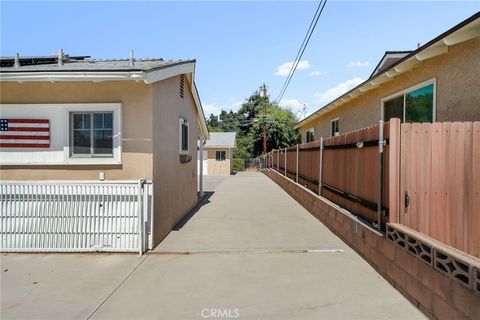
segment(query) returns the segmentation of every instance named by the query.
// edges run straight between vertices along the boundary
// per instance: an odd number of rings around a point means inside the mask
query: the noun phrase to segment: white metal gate
[[[92,182],[88,181],[74,182],[69,181],[9,182],[0,182],[1,195],[0,204],[1,229],[0,250],[4,252],[78,252],[91,251],[138,252],[142,254],[146,249],[151,247],[152,231],[153,184],[143,179],[138,181],[118,181]]]

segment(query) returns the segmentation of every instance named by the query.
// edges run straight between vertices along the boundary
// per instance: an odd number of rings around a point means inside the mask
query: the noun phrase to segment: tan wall
[[[152,179],[153,175],[152,164],[152,87],[141,82],[125,81],[107,81],[102,83],[84,82],[31,82],[27,83],[7,82],[0,82],[0,103],[9,104],[17,103],[22,104],[33,103],[122,103],[122,149],[122,165],[82,165],[4,166],[0,167],[0,178],[4,180],[97,180],[100,171],[105,171],[105,180],[126,180],[144,178]]]
[[[412,70],[396,77],[391,81],[371,90],[355,99],[311,122],[301,127],[302,139],[305,143],[305,133],[309,128],[315,127],[315,139],[330,136],[330,121],[336,117],[340,117],[340,134],[378,123],[381,116],[381,99],[436,77],[436,121],[480,121],[480,78],[479,74],[480,66],[480,39],[477,38],[454,46],[449,47],[448,53],[436,57],[425,61]]]
[[[208,153],[208,175],[219,176],[227,176],[231,174],[231,158],[230,160],[231,155],[228,148],[213,148],[211,149],[205,149]],[[216,161],[216,151],[225,151],[226,155],[226,159],[223,161]]]
[[[196,204],[198,199],[197,190],[197,147],[198,131],[197,112],[189,86],[185,80],[185,94],[183,100],[179,95],[179,89],[180,77],[173,77],[153,85],[153,171],[155,202],[155,211],[154,226],[155,230],[154,239],[155,244],[159,243],[170,231],[175,224]],[[193,157],[189,163],[180,163],[179,156],[179,117],[189,121],[190,125],[189,144],[189,154]]]

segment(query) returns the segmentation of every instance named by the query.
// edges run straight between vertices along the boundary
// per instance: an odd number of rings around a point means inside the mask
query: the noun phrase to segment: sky
[[[61,1],[51,2],[14,2],[0,1],[0,56],[13,56],[17,51],[22,55],[42,55],[53,54],[61,48],[69,55],[89,55],[93,58],[128,58],[129,50],[133,48],[136,58],[197,59],[196,82],[206,115],[217,114],[222,110],[236,110],[262,83],[266,83],[271,100],[276,100],[319,2],[257,1],[164,2],[160,1],[136,2]],[[480,0],[463,2],[433,1],[337,1],[329,0],[313,34],[303,57],[280,105],[291,109],[300,117],[311,113],[368,78],[386,50],[410,50],[432,39],[480,10]]]

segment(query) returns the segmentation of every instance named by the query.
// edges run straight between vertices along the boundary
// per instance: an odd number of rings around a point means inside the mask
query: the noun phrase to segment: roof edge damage
[[[58,66],[55,64],[42,64],[40,70],[31,70],[38,65],[29,65],[24,67],[2,67],[0,70],[0,81],[19,82],[30,82],[47,81],[51,82],[74,81],[90,81],[94,82],[111,81],[142,81],[147,84],[152,84],[163,80],[169,78],[187,73],[192,95],[198,112],[198,121],[201,132],[201,138],[208,139],[209,135],[204,112],[195,82],[195,70],[196,60],[165,61],[161,59],[152,59],[136,60],[135,66],[122,65],[118,65],[118,62],[128,62],[128,60],[91,60],[87,61],[82,59],[81,62],[85,67],[80,67],[71,71],[67,62],[64,66]],[[95,67],[100,64],[109,62],[115,64],[110,67]],[[141,62],[151,62],[153,61],[158,63],[142,67]],[[75,65],[79,60],[73,62]]]
[[[295,129],[299,128],[318,118],[322,115],[335,109],[372,89],[376,88],[384,83],[394,79],[397,76],[411,70],[423,61],[430,59],[437,56],[448,52],[448,47],[467,41],[480,36],[480,12],[478,12],[435,38],[424,45],[406,55],[388,67],[375,74],[375,71],[371,77],[339,97],[322,107],[306,118],[300,121],[295,125]],[[376,69],[381,65],[379,64]]]

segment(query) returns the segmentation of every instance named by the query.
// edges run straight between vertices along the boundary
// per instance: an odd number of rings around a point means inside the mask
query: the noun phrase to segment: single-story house
[[[153,220],[151,245],[156,245],[170,232],[172,228],[198,202],[197,177],[197,141],[207,139],[208,132],[200,100],[195,83],[195,60],[134,59],[132,51],[129,59],[117,60],[95,60],[85,56],[67,56],[60,50],[58,55],[24,57],[20,56],[1,58],[0,77],[1,92],[0,99],[0,173],[2,181],[26,181],[39,182],[48,180],[89,181],[117,181],[145,179],[153,182]]]
[[[232,154],[236,146],[236,132],[211,132],[209,140],[207,140],[203,146],[203,175],[223,176],[227,176],[231,174],[233,161],[232,160]]]
[[[376,124],[381,120],[388,121],[391,117],[399,118],[405,122],[480,121],[480,11],[417,49],[413,51],[387,51],[369,78],[365,81],[321,108],[296,124],[295,128],[299,128],[302,135],[302,143],[340,134]]]

